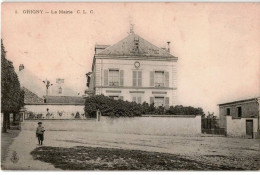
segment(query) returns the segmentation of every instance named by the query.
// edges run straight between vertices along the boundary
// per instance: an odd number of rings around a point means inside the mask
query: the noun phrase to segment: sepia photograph
[[[260,3],[256,2],[245,3],[153,2],[73,2],[2,2],[1,7],[1,171],[25,170],[60,171],[173,171],[260,171],[260,165]]]

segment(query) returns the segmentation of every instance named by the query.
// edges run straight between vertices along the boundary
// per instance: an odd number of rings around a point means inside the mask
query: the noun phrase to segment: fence
[[[209,134],[224,135],[226,135],[225,129],[224,128],[220,128],[219,125],[219,119],[211,118],[204,118],[202,119],[201,120],[201,127],[202,133]]]

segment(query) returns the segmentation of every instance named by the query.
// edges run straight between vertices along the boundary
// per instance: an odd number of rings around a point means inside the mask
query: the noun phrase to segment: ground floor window
[[[134,96],[132,99],[132,101],[137,103],[140,104],[142,103],[142,97],[139,96],[139,97]]]
[[[115,100],[118,100],[119,98],[119,96],[108,96],[111,98]]]
[[[154,99],[154,103],[155,107],[164,106],[164,97],[155,97]]]
[[[118,99],[123,100],[124,100],[124,97],[123,96],[111,95],[113,96],[108,96],[111,98],[115,100],[120,100]]]

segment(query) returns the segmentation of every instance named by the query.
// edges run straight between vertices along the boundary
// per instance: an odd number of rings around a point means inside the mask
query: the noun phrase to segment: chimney
[[[169,41],[167,42],[168,46],[167,50],[170,54],[170,43],[172,42]]]
[[[24,69],[24,65],[22,64],[20,64],[19,68],[19,72],[20,71]]]

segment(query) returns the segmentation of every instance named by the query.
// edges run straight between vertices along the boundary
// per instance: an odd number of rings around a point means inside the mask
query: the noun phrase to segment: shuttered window
[[[134,87],[137,86],[137,71],[133,71],[133,85]]]
[[[165,79],[164,85],[165,83],[165,87],[169,87],[169,72],[164,72],[164,77],[165,75],[164,79],[165,77],[164,81]]]
[[[140,97],[137,98],[137,103],[141,104],[142,102],[142,98]]]
[[[115,100],[118,100],[119,98],[119,96],[108,96],[111,98]]]
[[[165,100],[164,97],[155,97],[154,99],[154,103],[155,107],[164,106],[165,101],[163,100]]]
[[[169,97],[165,97],[165,104],[164,104],[166,109],[170,108],[169,107]]]
[[[151,71],[150,74],[150,86],[152,86],[153,88],[154,84],[154,71]]]
[[[155,87],[153,86],[158,87],[169,87],[169,72],[161,71],[153,71],[151,72],[150,73],[150,86]]]
[[[132,96],[132,101],[140,104],[142,103],[142,97],[138,96],[134,96],[133,98]]]
[[[141,87],[142,85],[142,71],[133,71],[133,86],[135,87],[138,86],[136,87]]]
[[[109,81],[109,86],[119,86],[119,70],[111,69],[109,69],[109,77],[108,75]]]
[[[153,104],[154,102],[154,97],[150,97],[150,104]]]
[[[108,70],[104,70],[104,86],[108,86]]]
[[[124,70],[120,70],[120,86],[124,86]]]
[[[164,78],[165,74],[164,76],[164,71],[155,71],[154,76],[154,86],[157,87],[163,87],[164,86],[164,82],[165,76]]]

